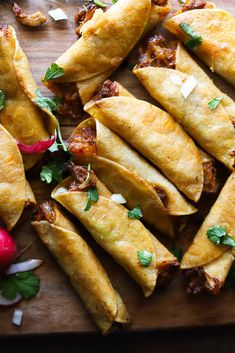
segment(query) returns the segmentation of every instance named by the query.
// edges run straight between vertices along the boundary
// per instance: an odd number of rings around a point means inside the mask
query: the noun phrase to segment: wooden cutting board
[[[112,282],[124,299],[130,312],[133,322],[127,330],[131,331],[153,329],[159,329],[216,325],[235,324],[235,307],[233,303],[235,299],[235,290],[225,290],[217,297],[206,294],[193,297],[187,294],[185,284],[181,274],[177,275],[173,282],[165,289],[159,289],[148,299],[144,299],[141,290],[119,266],[92,241],[89,235],[83,230],[86,238],[93,248],[109,274]],[[96,328],[64,274],[59,268],[50,254],[37,237],[29,223],[31,211],[26,211],[13,233],[21,249],[33,239],[36,239],[25,257],[30,258],[39,258],[44,260],[43,266],[36,271],[41,280],[41,288],[37,297],[30,301],[24,301],[17,306],[24,311],[23,324],[19,327],[14,326],[11,321],[14,308],[0,309],[0,335],[15,335],[59,333],[86,333],[97,332]],[[51,95],[40,83],[40,79],[49,65],[53,62],[76,40],[75,29],[73,18],[80,1],[72,0],[57,1],[35,0],[18,2],[28,11],[42,10],[46,15],[49,10],[61,7],[68,16],[69,20],[64,23],[57,23],[50,19],[43,27],[36,29],[28,28],[16,23],[11,10],[11,1],[2,1],[0,3],[0,23],[7,23],[15,27],[19,41],[29,60],[34,76],[44,94]],[[113,77],[119,81],[137,97],[153,102],[151,98],[141,86],[126,65],[123,65]],[[185,244],[191,240],[209,207],[214,202],[215,196],[201,199],[199,216],[194,217],[186,228],[180,242]],[[38,201],[49,197],[51,189],[36,178],[38,171],[28,175]],[[63,135],[66,139],[78,122],[64,118],[61,122]],[[235,16],[235,0],[213,0],[217,5],[229,11]],[[227,84],[217,76],[213,75],[215,82],[235,99],[235,93],[232,87]],[[173,13],[179,6],[178,0],[171,0]],[[162,32],[162,25],[157,29]],[[82,229],[79,223],[78,228]]]

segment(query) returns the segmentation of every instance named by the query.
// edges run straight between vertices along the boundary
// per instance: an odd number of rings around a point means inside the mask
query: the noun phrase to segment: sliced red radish
[[[6,275],[11,275],[20,272],[24,272],[33,270],[39,267],[43,262],[43,260],[35,259],[31,259],[23,262],[15,263],[10,266],[6,272]]]
[[[20,294],[17,294],[15,298],[11,300],[9,300],[2,296],[1,292],[0,294],[0,306],[4,306],[6,307],[14,305],[20,302],[23,298]]]
[[[0,228],[0,273],[5,271],[12,263],[15,260],[16,254],[17,249],[16,244],[10,233],[3,228]]]
[[[25,144],[19,141],[17,141],[18,149],[19,147],[20,152],[27,154],[38,153],[42,153],[44,152],[53,145],[56,140],[56,136],[53,136],[51,139],[47,140],[39,141],[34,144],[30,145]]]

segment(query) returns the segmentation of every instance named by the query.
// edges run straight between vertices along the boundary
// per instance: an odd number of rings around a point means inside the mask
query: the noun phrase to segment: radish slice
[[[10,266],[6,272],[6,275],[11,275],[20,272],[30,271],[35,269],[39,267],[43,262],[44,261],[36,259],[32,259],[23,262],[15,263]]]
[[[19,294],[15,295],[17,296],[12,300],[9,300],[2,296],[1,292],[0,294],[0,306],[4,306],[6,307],[11,306],[15,304],[16,304],[21,301],[23,297]]]
[[[20,152],[27,154],[36,153],[40,153],[44,152],[53,145],[56,139],[56,136],[53,136],[51,139],[47,140],[39,141],[34,144],[30,145],[25,144],[21,142],[17,141],[18,149],[19,147]]]
[[[15,309],[13,314],[12,323],[18,326],[20,326],[22,322],[23,315],[23,311],[19,309]]]

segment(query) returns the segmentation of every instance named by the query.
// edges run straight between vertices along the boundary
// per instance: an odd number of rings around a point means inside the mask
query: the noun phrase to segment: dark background
[[[141,353],[223,353],[232,353],[235,351],[234,332],[234,327],[228,327],[199,329],[173,330],[157,331],[145,333],[123,334],[118,333],[103,337],[100,335],[88,335],[84,336],[70,335],[39,336],[19,338],[0,338],[0,353],[42,353],[52,352],[60,353],[64,352],[73,353],[109,353],[128,353],[132,352]]]

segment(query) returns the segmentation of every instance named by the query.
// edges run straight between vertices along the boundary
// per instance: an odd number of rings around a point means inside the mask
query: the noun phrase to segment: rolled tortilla
[[[180,40],[186,43],[191,39],[180,27],[180,23],[186,23],[202,38],[202,42],[193,52],[213,71],[214,71],[220,75],[233,85],[235,85],[235,59],[234,55],[235,39],[235,18],[225,10],[215,8],[211,8],[195,9],[183,12],[175,15],[165,22],[164,27],[168,29],[172,33],[177,36]]]
[[[125,304],[120,296],[112,286],[106,272],[92,250],[81,236],[72,223],[65,217],[61,211],[53,201],[45,201],[39,206],[39,210],[35,216],[32,224],[34,228],[43,242],[53,254],[61,267],[70,279],[72,285],[81,298],[87,309],[103,334],[107,334],[115,324],[128,324],[130,320]]]
[[[235,198],[235,173],[233,172],[228,179],[215,203],[211,209],[205,220],[194,238],[193,242],[184,255],[181,264],[181,269],[187,269],[204,266],[219,258],[223,254],[225,253],[228,247],[220,245],[216,245],[208,239],[206,234],[209,228],[216,225],[220,225],[225,227],[227,232],[231,237],[235,238],[235,210],[234,206]]]
[[[161,261],[166,269],[169,265],[173,267],[177,266],[177,259],[162,246],[158,246],[158,253],[155,248],[156,244],[153,241],[153,236],[142,224],[139,220],[129,218],[127,209],[121,205],[116,203],[110,198],[111,194],[101,182],[96,177],[96,185],[99,195],[98,201],[93,203],[91,207],[88,211],[84,210],[87,204],[88,198],[88,191],[72,188],[75,182],[73,178],[69,177],[57,186],[52,193],[52,197],[60,203],[69,211],[76,216],[87,229],[93,237],[133,278],[142,288],[146,297],[152,294],[155,287],[158,273],[157,264],[157,257],[160,258],[163,251],[168,255],[166,261]],[[138,258],[138,251],[147,251],[152,255],[152,259],[148,266],[143,267]]]
[[[54,134],[57,127],[57,121],[53,114],[49,111],[41,108],[32,101],[36,96],[35,90],[38,88],[32,76],[27,58],[22,50],[16,37],[15,30],[10,26],[2,25],[0,28],[0,89],[4,92],[5,96],[4,108],[0,112],[0,122],[10,133],[13,137],[23,143],[31,145],[41,140],[47,140]],[[23,158],[26,171],[30,168],[41,158],[42,154],[24,154]]]
[[[234,261],[234,257],[233,250],[228,250],[216,259],[206,265],[189,270],[186,271],[187,289],[189,293],[196,294],[206,290],[215,295],[219,293],[225,282],[227,276],[232,266]]]
[[[190,80],[190,76],[178,70],[177,65],[175,70],[163,67],[155,67],[151,66],[142,68],[135,69],[134,72],[149,92],[183,127],[198,144],[206,151],[232,170],[235,163],[235,131],[233,125],[227,112],[222,105],[218,105],[216,109],[212,110],[207,104],[214,98],[214,93],[210,91],[206,85],[201,83],[198,80],[195,87],[185,100],[182,90],[187,81]]]
[[[97,100],[92,100],[85,105],[84,110],[114,131],[128,142],[141,153],[155,164],[186,196],[194,201],[198,201],[201,195],[203,187],[203,167],[200,154],[194,143],[173,118],[168,114],[159,108],[147,102],[132,97],[116,96],[106,98],[102,98]]]
[[[129,208],[140,206],[142,210],[144,220],[153,225],[162,232],[170,236],[174,235],[173,219],[170,215],[177,216],[195,213],[196,209],[185,200],[174,186],[153,167],[118,136],[96,119],[90,118],[81,123],[73,132],[69,139],[68,147],[75,161],[81,164],[86,164],[91,163],[92,168],[100,179],[113,193],[122,194],[126,200]]]
[[[25,207],[28,205],[36,203],[32,190],[26,179],[22,157],[15,141],[12,137],[2,125],[0,125],[0,143],[1,147],[0,152],[0,218],[6,225],[8,230],[10,230],[15,226],[21,215]]]
[[[65,74],[57,79],[48,82],[48,87],[55,92],[65,98],[70,94],[73,96],[77,93],[84,105],[95,93],[99,85],[111,75],[123,61],[146,30],[150,29],[160,21],[169,11],[169,4],[162,6],[156,5],[150,0],[144,0],[136,2],[135,0],[120,0],[105,12],[100,8],[96,10],[92,18],[83,25],[81,29],[81,36],[56,62],[59,66],[63,68]],[[73,92],[68,92],[69,87],[73,86]],[[66,86],[65,84],[71,84]]]

